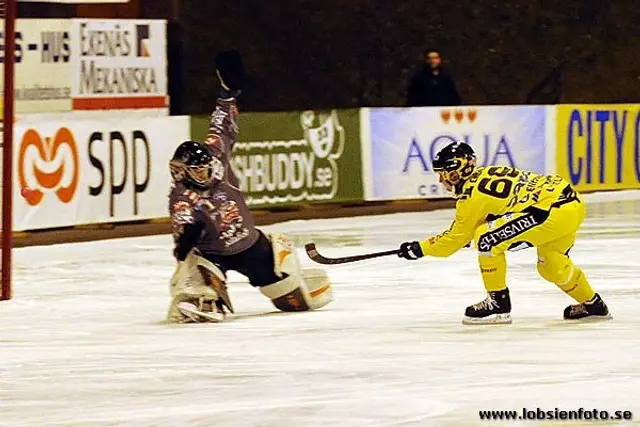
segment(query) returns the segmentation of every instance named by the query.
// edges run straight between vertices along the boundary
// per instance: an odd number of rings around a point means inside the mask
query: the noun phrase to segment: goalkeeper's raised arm
[[[230,166],[232,150],[237,138],[238,128],[236,121],[239,114],[236,103],[236,99],[241,93],[244,80],[244,68],[241,56],[235,51],[226,51],[216,55],[216,74],[220,82],[220,91],[215,108],[211,115],[209,127],[205,142],[208,146],[218,148],[224,155],[222,160],[225,165],[225,180],[237,187],[237,180]]]

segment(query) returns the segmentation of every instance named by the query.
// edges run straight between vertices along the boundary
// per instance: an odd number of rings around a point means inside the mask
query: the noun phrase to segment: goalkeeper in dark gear
[[[170,163],[173,184],[169,204],[175,248],[174,255],[178,264],[170,283],[172,301],[169,308],[168,321],[176,323],[222,322],[227,312],[234,312],[227,290],[226,281],[227,271],[234,270],[246,276],[252,286],[257,287],[280,311],[305,311],[319,309],[332,301],[332,288],[326,272],[321,268],[301,268],[293,241],[283,233],[273,233],[266,235],[255,227],[253,218],[242,193],[235,184],[235,177],[230,165],[231,151],[237,134],[235,98],[240,94],[243,72],[241,58],[234,52],[225,52],[217,57],[217,73],[221,80],[222,90],[212,117],[209,134],[205,143],[186,141],[177,148]]]

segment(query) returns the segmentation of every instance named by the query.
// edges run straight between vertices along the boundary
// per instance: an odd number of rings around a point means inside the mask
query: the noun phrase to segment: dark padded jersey
[[[225,173],[222,181],[215,183],[205,191],[186,187],[183,183],[176,183],[170,193],[169,207],[177,253],[185,256],[194,245],[205,255],[234,255],[251,247],[259,239],[259,233],[256,229],[253,218],[242,193],[237,187],[237,180],[230,164],[233,146],[235,143],[238,131],[236,120],[238,113],[234,98],[229,99],[218,99],[211,120],[205,143],[221,150],[223,154],[221,159],[225,166]]]

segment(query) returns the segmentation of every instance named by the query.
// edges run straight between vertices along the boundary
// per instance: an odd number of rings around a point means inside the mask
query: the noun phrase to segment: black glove
[[[241,56],[236,50],[228,50],[219,53],[215,59],[216,73],[220,81],[222,87],[221,94],[223,98],[238,96],[241,92],[244,83],[245,75],[243,61]]]
[[[399,250],[398,256],[410,260],[415,260],[424,256],[423,252],[418,241],[411,242],[406,242],[401,244]]]

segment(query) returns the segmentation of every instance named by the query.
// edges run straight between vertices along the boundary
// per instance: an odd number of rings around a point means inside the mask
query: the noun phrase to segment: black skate
[[[511,307],[509,293],[509,289],[499,291],[489,292],[487,298],[480,302],[466,308],[465,314],[462,323],[466,325],[499,324],[509,324],[513,322],[510,315]]]
[[[571,320],[576,320],[591,317],[595,319],[609,319],[612,317],[609,312],[608,308],[598,293],[592,299],[584,303],[572,305],[568,306],[564,311],[564,319]]]

